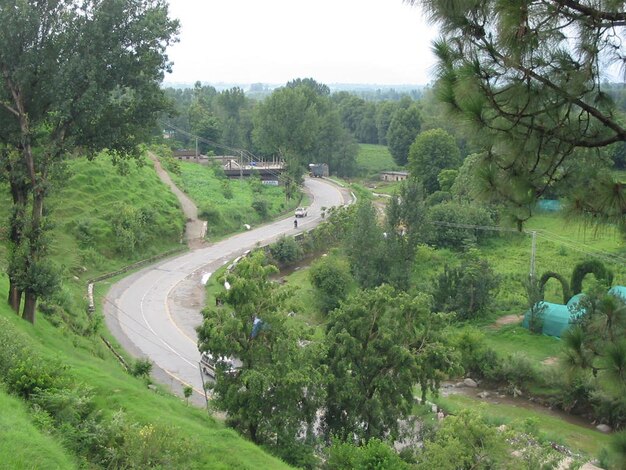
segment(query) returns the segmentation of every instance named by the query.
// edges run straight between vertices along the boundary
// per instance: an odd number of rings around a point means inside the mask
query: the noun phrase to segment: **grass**
[[[97,324],[101,318],[100,306],[95,316],[87,316],[85,312],[85,279],[104,272],[109,272],[135,261],[179,246],[184,220],[177,200],[158,178],[151,165],[138,167],[131,163],[126,176],[121,176],[106,158],[99,158],[92,162],[80,158],[68,162],[68,173],[48,201],[53,223],[51,254],[59,267],[64,279],[63,285],[48,303],[56,306],[53,313],[45,314],[39,311],[35,326],[26,323],[0,301],[0,328],[13,333],[9,337],[23,338],[33,355],[57,360],[67,366],[74,380],[92,390],[93,400],[103,416],[110,417],[122,410],[131,424],[149,434],[151,429],[166,431],[168,443],[146,440],[145,445],[153,445],[151,452],[175,452],[185,463],[181,468],[289,468],[281,462],[208,415],[206,411],[187,406],[183,400],[159,388],[155,391],[149,390],[145,381],[132,377],[124,370],[97,335],[86,334],[88,324]],[[83,462],[70,450],[71,442],[63,441],[54,431],[46,432],[22,400],[5,394],[1,384],[4,377],[0,377],[0,462],[8,468],[83,468]],[[110,222],[127,209],[131,212],[139,208],[150,208],[150,230],[135,253],[125,256],[116,249],[116,233]],[[9,210],[8,189],[5,184],[0,195],[0,214],[5,220]],[[7,258],[5,245],[0,243],[0,266],[4,272]],[[96,296],[101,299],[106,289],[115,279],[97,285]],[[9,288],[6,274],[0,274],[0,292],[5,294]],[[161,451],[160,444],[167,444],[167,449]],[[3,343],[0,356],[8,346]]]
[[[485,336],[485,343],[494,349],[501,355],[511,355],[515,353],[522,353],[529,359],[538,363],[548,358],[558,356],[561,351],[561,342],[559,339],[547,336],[533,334],[528,330],[518,325],[505,325],[498,329],[488,328],[484,328]]]
[[[282,187],[262,185],[258,179],[232,179],[218,178],[213,167],[187,162],[180,162],[181,175],[171,174],[172,178],[180,188],[188,194],[199,207],[199,217],[208,221],[208,235],[212,238],[222,236],[226,234],[244,230],[244,224],[257,225],[284,213],[290,212],[300,204],[300,197],[287,201]],[[258,208],[256,211],[254,205]]]
[[[167,429],[173,440],[172,445],[189,454],[186,468],[288,468],[283,464],[207,415],[206,411],[187,406],[183,400],[167,393],[150,391],[144,381],[128,375],[97,337],[79,337],[62,327],[56,328],[41,314],[34,326],[25,322],[12,313],[5,305],[0,304],[0,316],[4,328],[15,329],[16,337],[25,336],[30,351],[42,357],[57,359],[68,367],[76,382],[85,384],[91,389],[98,408],[108,417],[119,410],[123,410],[130,420],[140,426],[150,428]],[[19,419],[19,427],[26,429],[33,426],[31,416],[23,413],[14,419]],[[0,280],[0,291],[6,291],[7,281],[5,275]],[[19,436],[15,435],[14,444],[19,447]],[[71,460],[71,455],[67,450],[65,458]]]
[[[602,449],[609,446],[611,436],[592,429],[573,424],[557,417],[527,409],[522,407],[504,404],[496,404],[490,403],[487,407],[483,402],[461,395],[451,395],[447,397],[440,397],[433,400],[440,406],[449,413],[456,413],[462,409],[470,408],[479,410],[490,422],[497,425],[502,424],[509,424],[530,419],[536,420],[540,435],[546,440],[562,444],[573,450],[584,453],[589,457],[597,456]]]
[[[78,467],[73,457],[64,449],[60,443],[33,424],[27,408],[23,402],[0,389],[0,460],[2,468],[19,469],[73,469]]]
[[[137,260],[145,258],[178,246],[181,238],[184,222],[177,199],[159,179],[150,163],[139,167],[131,162],[126,175],[120,175],[109,159],[101,156],[92,161],[82,158],[69,161],[67,165],[68,174],[64,182],[53,191],[48,201],[51,216],[56,225],[52,232],[51,257],[69,273],[87,279],[106,268],[113,270]],[[115,220],[121,225],[131,223],[138,210],[145,210],[145,215],[151,218],[145,225],[133,223],[132,238],[122,236],[116,232]],[[135,241],[135,250],[128,250],[128,243]]]
[[[357,167],[360,174],[367,177],[380,179],[378,174],[382,171],[388,171],[401,170],[402,168],[396,164],[387,147],[383,145],[367,144],[359,144],[359,151],[357,155]]]

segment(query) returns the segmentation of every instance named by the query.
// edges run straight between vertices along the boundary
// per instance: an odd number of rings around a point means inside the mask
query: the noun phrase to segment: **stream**
[[[557,418],[572,424],[586,428],[595,430],[595,425],[588,420],[581,416],[571,414],[556,408],[551,408],[529,398],[524,396],[519,396],[515,397],[504,393],[500,391],[478,387],[458,387],[452,382],[445,382],[440,390],[441,397],[448,397],[452,395],[460,395],[468,397],[477,401],[493,405],[504,405],[516,407],[529,410],[552,417]]]

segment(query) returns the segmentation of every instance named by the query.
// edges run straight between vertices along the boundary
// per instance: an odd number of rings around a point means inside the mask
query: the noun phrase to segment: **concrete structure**
[[[402,181],[407,179],[409,174],[408,172],[402,171],[383,171],[385,172],[381,172],[381,180],[384,181]]]

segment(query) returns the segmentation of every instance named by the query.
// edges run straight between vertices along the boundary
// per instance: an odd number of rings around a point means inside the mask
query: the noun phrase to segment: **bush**
[[[487,346],[484,340],[484,334],[475,328],[466,327],[455,337],[453,342],[460,354],[461,360],[461,364],[466,374],[474,378],[479,378],[494,377],[496,373],[500,368],[500,360],[495,350]]]
[[[138,377],[147,377],[150,375],[152,368],[152,362],[148,359],[138,359],[133,362],[130,371],[131,375]]]
[[[347,298],[352,281],[352,277],[348,266],[340,262],[334,257],[327,257],[319,260],[312,265],[309,271],[309,278],[316,291],[316,296],[323,311],[328,312],[338,307],[341,302]]]
[[[443,312],[456,312],[458,320],[468,320],[483,316],[488,313],[491,307],[501,280],[494,272],[488,262],[471,254],[459,267],[453,268],[445,266],[443,271],[435,281],[433,298],[436,310]]]
[[[302,259],[303,251],[299,244],[291,237],[287,237],[283,236],[276,242],[272,244],[269,248],[272,259],[282,266],[286,266],[294,263]]]
[[[507,383],[512,393],[516,390],[520,391],[527,390],[527,384],[537,383],[539,375],[532,362],[522,353],[515,353],[515,354],[507,356],[493,372],[491,376],[486,378],[501,383]]]
[[[219,209],[212,204],[208,203],[200,207],[198,213],[198,217],[203,220],[207,221],[208,225],[211,226],[211,225],[218,226],[223,223],[223,218],[222,214]]]
[[[470,228],[459,227],[458,225],[479,226],[493,226],[494,224],[489,212],[485,209],[474,204],[461,203],[450,201],[432,206],[428,211],[427,220],[434,227],[429,236],[429,242],[439,248],[449,248],[459,250],[474,246],[480,243],[488,237],[493,236],[494,232]]]
[[[268,218],[269,214],[270,206],[267,200],[261,199],[255,199],[252,203],[252,207],[262,219],[264,219]]]

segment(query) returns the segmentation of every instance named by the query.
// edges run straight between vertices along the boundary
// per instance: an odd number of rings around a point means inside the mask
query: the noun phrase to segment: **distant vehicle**
[[[220,357],[216,360],[213,355],[207,352],[203,352],[201,356],[200,366],[203,373],[215,379],[216,375],[216,368],[219,366],[224,366],[225,373],[234,374],[241,366],[236,363],[239,362],[232,359],[233,358]]]
[[[329,176],[329,170],[328,165],[324,163],[325,164],[309,164],[310,172],[310,176],[320,178]]]
[[[301,217],[305,217],[308,215],[307,210],[306,208],[302,207],[298,207],[295,211],[295,216],[296,218]]]

